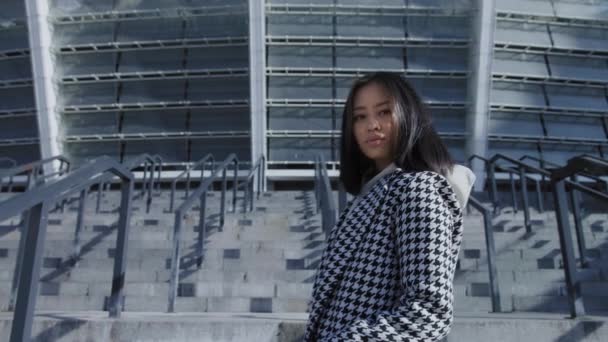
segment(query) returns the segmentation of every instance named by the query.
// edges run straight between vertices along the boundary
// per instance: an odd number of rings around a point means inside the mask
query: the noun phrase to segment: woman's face
[[[353,123],[354,136],[361,151],[366,157],[374,161],[378,171],[382,170],[393,161],[394,152],[392,151],[393,141],[395,139],[396,123],[395,117],[393,111],[394,106],[392,99],[382,85],[375,83],[370,83],[359,89],[354,98]]]

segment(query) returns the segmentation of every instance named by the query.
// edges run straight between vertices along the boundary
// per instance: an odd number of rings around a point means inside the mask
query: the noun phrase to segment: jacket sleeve
[[[453,238],[454,215],[453,206],[449,203],[452,190],[445,178],[435,173],[423,172],[420,176],[416,176],[405,188],[396,207],[396,233],[402,294],[399,299],[399,305],[389,310],[380,312],[365,320],[358,320],[338,333],[330,339],[337,341],[439,341],[449,333],[453,320],[453,279],[459,244],[453,245],[459,238]],[[457,209],[458,217],[461,221],[461,211]]]

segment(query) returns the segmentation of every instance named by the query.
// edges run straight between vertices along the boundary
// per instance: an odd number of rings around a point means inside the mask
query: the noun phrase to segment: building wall
[[[219,159],[235,151],[241,160],[250,161],[253,120],[266,119],[265,138],[269,168],[279,173],[287,169],[311,169],[315,154],[322,153],[330,163],[338,162],[342,106],[353,79],[369,71],[385,70],[403,73],[431,106],[435,126],[447,142],[456,161],[465,162],[467,91],[471,22],[476,10],[475,0],[339,0],[325,1],[267,0],[265,4],[266,84],[265,113],[250,108],[248,1],[140,0],[101,1],[81,0],[49,0],[57,105],[63,152],[77,163],[104,154],[123,159],[145,152],[159,153],[169,163],[186,163],[212,153]],[[489,154],[499,152],[518,157],[528,154],[561,163],[574,154],[587,153],[607,157],[608,140],[608,4],[599,1],[497,0],[488,131]],[[29,55],[26,13],[23,0],[5,0],[0,5],[0,156],[13,157],[21,163],[45,157],[40,155]]]

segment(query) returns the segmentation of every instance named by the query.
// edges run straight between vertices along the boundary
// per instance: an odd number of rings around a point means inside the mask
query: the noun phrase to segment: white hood
[[[453,189],[457,198],[461,208],[465,208],[472,188],[475,182],[476,178],[475,174],[470,169],[466,167],[461,165],[455,164],[451,173],[446,177]]]

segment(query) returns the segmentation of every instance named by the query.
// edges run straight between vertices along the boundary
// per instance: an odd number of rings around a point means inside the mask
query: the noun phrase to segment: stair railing
[[[249,211],[253,211],[254,197],[254,179],[257,171],[257,190],[256,199],[259,199],[260,195],[263,190],[263,183],[265,180],[265,156],[261,155],[258,159],[254,165],[250,170],[244,182],[240,186],[244,187],[245,193],[243,204],[243,213]]]
[[[0,204],[0,222],[28,211],[27,226],[20,238],[24,241],[23,259],[20,263],[18,281],[19,287],[13,316],[10,341],[29,341],[38,291],[47,225],[48,214],[53,205],[74,194],[83,191],[105,180],[109,174],[118,176],[121,180],[121,201],[118,224],[118,231],[111,292],[107,307],[110,317],[120,317],[122,309],[122,293],[125,281],[127,247],[133,187],[133,177],[132,173],[116,161],[108,157],[101,157],[69,174],[63,176],[51,183],[45,184],[13,197]]]
[[[25,190],[30,189],[35,186],[43,183],[50,178],[63,175],[70,172],[71,162],[65,157],[61,155],[60,155],[36,161],[0,171],[0,191],[2,190],[5,184],[7,184],[7,192],[12,192],[14,185],[14,177],[19,176],[26,176]],[[44,174],[44,166],[48,164],[52,164],[57,161],[59,162],[59,166],[56,172]]]
[[[486,247],[486,251],[489,279],[489,286],[492,308],[492,312],[501,312],[499,282],[496,264],[495,260],[496,256],[494,234],[492,222],[492,210],[483,205],[482,203],[473,196],[470,196],[468,202],[468,206],[475,208],[482,214],[484,227]]]
[[[196,251],[198,268],[200,269],[203,259],[203,244],[206,233],[206,226],[205,222],[206,214],[206,202],[207,192],[219,173],[222,172],[222,188],[220,204],[220,222],[217,230],[222,231],[225,219],[225,209],[227,182],[227,176],[228,166],[232,164],[234,168],[233,184],[232,191],[232,205],[231,212],[236,212],[236,201],[238,182],[237,183],[239,160],[235,154],[231,154],[214,170],[213,170],[208,178],[204,179],[197,189],[189,195],[185,201],[175,210],[175,214],[173,240],[173,249],[171,263],[171,273],[168,304],[168,312],[175,312],[175,301],[177,296],[179,280],[179,273],[181,261],[181,253],[180,249],[182,224],[186,214],[194,205],[198,200],[200,203],[200,210]]]
[[[142,181],[142,186],[140,194],[142,197],[146,196],[146,213],[149,213],[153,196],[153,191],[155,187],[154,174],[156,169],[158,172],[157,180],[159,183],[162,166],[162,159],[159,155],[152,156],[148,154],[142,154],[133,159],[122,163],[126,165],[128,170],[132,171],[137,168],[143,166],[144,169]],[[107,181],[102,183],[97,187],[96,213],[99,213],[101,209],[101,200],[108,187],[110,179]],[[83,203],[82,198],[87,194],[81,194],[81,207],[83,207]]]
[[[207,154],[206,156],[196,162],[192,165],[187,167],[184,171],[177,175],[173,180],[171,184],[171,189],[169,211],[173,212],[174,208],[175,196],[177,190],[177,186],[178,182],[182,182],[185,176],[186,180],[185,197],[187,198],[189,195],[191,183],[191,175],[192,171],[202,166],[199,181],[200,184],[203,179],[207,167],[206,166],[208,162],[210,165],[209,170],[212,171],[215,165],[215,160],[212,154]]]
[[[603,201],[608,202],[608,194],[590,188],[569,180],[570,177],[578,173],[583,172],[598,176],[608,176],[608,162],[599,158],[594,158],[590,156],[579,156],[569,160],[566,166],[551,171],[551,184],[555,207],[560,244],[567,290],[570,314],[573,319],[578,316],[585,315],[585,310],[580,287],[578,272],[576,266],[572,237],[570,232],[569,211],[566,193],[568,185],[570,192],[580,191]],[[576,230],[579,236],[579,248],[585,248],[580,244],[582,231]],[[579,254],[582,262],[586,261],[583,249]]]

